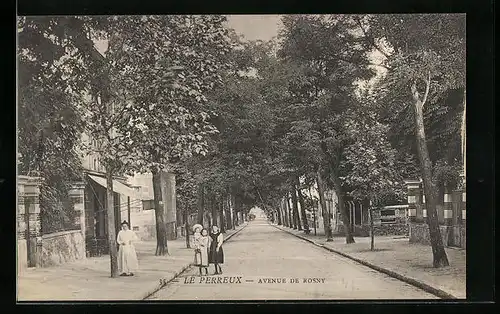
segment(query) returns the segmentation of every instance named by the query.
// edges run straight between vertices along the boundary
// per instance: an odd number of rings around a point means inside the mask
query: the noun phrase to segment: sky
[[[265,14],[263,15],[227,15],[228,21],[228,26],[234,29],[238,33],[244,36],[245,39],[250,40],[262,40],[267,41],[278,35],[279,30],[282,26],[281,19],[281,15],[273,15]],[[371,55],[372,62],[376,64],[381,62],[382,56],[379,52],[374,51]],[[96,42],[96,47],[102,54],[107,48],[107,41],[102,41],[100,42]],[[385,71],[382,67],[375,67],[377,73],[377,77],[371,80],[370,85],[374,83]]]
[[[232,28],[238,33],[242,34],[247,40],[269,40],[278,35],[278,31],[281,26],[281,15],[228,15],[228,25]]]
[[[278,35],[278,31],[281,24],[281,15],[228,15],[228,26],[234,29],[238,33],[244,36],[245,39],[250,40],[262,40],[267,41]],[[95,44],[97,49],[102,53],[107,50],[107,41],[96,41]]]

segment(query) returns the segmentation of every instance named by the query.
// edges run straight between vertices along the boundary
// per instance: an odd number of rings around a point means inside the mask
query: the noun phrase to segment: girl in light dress
[[[138,241],[136,234],[129,228],[129,224],[127,221],[123,221],[121,225],[123,229],[119,231],[117,238],[117,243],[119,244],[118,261],[118,268],[121,276],[133,276],[138,269],[138,261],[136,251],[134,246],[134,242]]]
[[[199,225],[194,227],[194,233],[193,237],[192,244],[194,248],[194,263],[192,263],[196,266],[200,266],[201,262],[201,256],[200,245],[199,240],[201,236],[201,233],[200,233],[203,228]],[[201,274],[201,267],[200,269],[200,276]]]
[[[209,265],[208,261],[208,257],[209,239],[208,232],[206,229],[202,229],[201,232],[200,236],[197,241],[196,248],[199,259],[198,267],[199,267],[200,276],[204,275],[203,274],[202,270],[206,271],[205,272],[205,275],[208,275],[208,267]]]

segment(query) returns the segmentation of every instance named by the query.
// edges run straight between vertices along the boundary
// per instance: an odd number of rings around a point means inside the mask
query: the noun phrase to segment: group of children
[[[209,234],[207,229],[204,228],[200,225],[194,225],[194,240],[193,242],[195,251],[194,264],[199,267],[200,276],[203,276],[203,271],[207,276],[209,264],[214,264],[215,270],[214,275],[222,274],[222,270],[221,266],[224,262],[224,255],[222,247],[223,241],[223,236],[218,227],[216,226],[212,226],[212,232]]]

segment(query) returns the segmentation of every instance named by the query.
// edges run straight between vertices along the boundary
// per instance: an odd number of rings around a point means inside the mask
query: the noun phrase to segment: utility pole
[[[127,196],[127,205],[128,221],[129,224],[132,228],[131,221],[131,209],[130,196]]]

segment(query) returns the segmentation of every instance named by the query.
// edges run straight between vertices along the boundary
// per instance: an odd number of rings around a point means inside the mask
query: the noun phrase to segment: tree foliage
[[[225,17],[217,15],[70,17],[32,17],[19,19],[19,94],[21,171],[27,174],[40,173],[46,180],[43,191],[44,199],[63,201],[68,182],[80,174],[78,148],[85,153],[98,153],[108,172],[115,174],[167,170],[177,173],[178,207],[187,213],[210,208],[213,213],[230,199],[236,210],[245,212],[257,204],[269,212],[278,208],[284,196],[320,181],[337,192],[344,225],[351,225],[342,198],[347,195],[380,203],[404,200],[403,178],[416,178],[423,171],[416,157],[420,147],[415,143],[415,94],[423,104],[423,121],[432,169],[432,182],[456,186],[460,169],[460,133],[465,91],[465,23],[462,15],[388,15],[291,15],[282,17],[283,27],[278,37],[270,41],[247,41],[225,25]],[[95,40],[106,40],[108,49],[103,53],[96,50]],[[80,134],[84,131],[91,136],[92,143],[81,143]],[[352,231],[345,227],[347,243],[353,242]],[[307,207],[311,207],[309,197],[299,198]]]
[[[427,135],[429,153],[436,172],[446,172],[449,177],[458,168],[461,161],[460,154],[460,134],[465,84],[465,20],[462,14],[433,15],[419,14],[417,15],[386,15],[369,16],[365,18],[368,36],[384,41],[393,51],[384,61],[389,70],[384,78],[377,83],[379,102],[382,106],[382,119],[390,125],[389,138],[393,146],[396,147],[402,160],[406,154],[416,155],[416,147],[414,139],[413,114],[412,107],[408,105],[411,98],[409,84],[415,79],[419,80],[418,89],[424,91],[423,81],[430,73],[431,81],[429,94],[424,110],[424,122]]]

